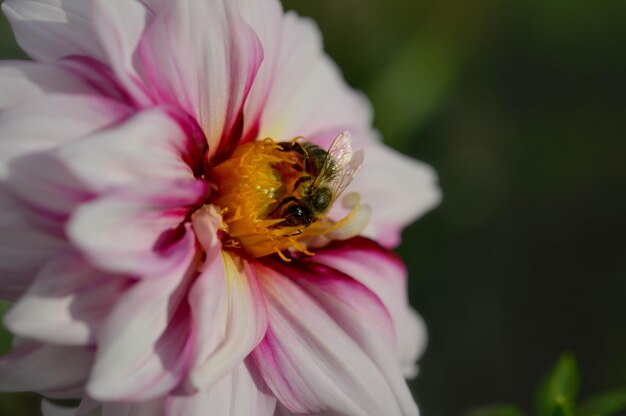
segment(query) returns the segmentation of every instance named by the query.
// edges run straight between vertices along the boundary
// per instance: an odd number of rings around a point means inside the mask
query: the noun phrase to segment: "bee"
[[[294,152],[302,161],[294,178],[290,181],[292,188],[286,197],[279,202],[270,215],[275,218],[283,219],[279,227],[290,226],[288,227],[298,226],[307,227],[316,221],[331,208],[334,202],[350,183],[358,171],[363,161],[363,151],[352,152],[351,139],[349,132],[344,132],[335,138],[328,151],[314,144],[307,142],[292,141],[278,143],[282,151]]]

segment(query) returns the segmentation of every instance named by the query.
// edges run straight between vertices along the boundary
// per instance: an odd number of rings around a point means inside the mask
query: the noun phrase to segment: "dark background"
[[[411,385],[424,415],[460,415],[479,405],[512,401],[529,409],[532,388],[565,349],[577,355],[583,378],[582,396],[626,385],[626,162],[626,1],[529,0],[517,2],[485,0],[479,2],[391,0],[284,0],[285,6],[315,18],[324,33],[327,50],[342,68],[349,83],[369,95],[375,107],[377,125],[390,145],[436,167],[445,198],[440,206],[406,230],[400,252],[409,265],[411,302],[424,317],[429,328],[429,347],[420,363],[421,373]],[[0,395],[0,415],[33,414],[33,396]],[[21,56],[3,19],[0,24],[0,57],[7,58]]]

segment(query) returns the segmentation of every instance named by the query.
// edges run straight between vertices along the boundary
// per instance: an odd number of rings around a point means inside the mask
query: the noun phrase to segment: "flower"
[[[2,7],[22,48],[35,62],[3,62],[0,71],[0,296],[15,302],[4,323],[18,337],[14,350],[0,360],[0,390],[36,391],[53,398],[83,398],[78,414],[101,410],[103,414],[200,415],[210,409],[215,415],[331,414],[360,415],[416,415],[418,410],[402,376],[415,375],[414,362],[424,346],[424,326],[406,302],[406,268],[389,249],[397,245],[402,228],[438,202],[439,194],[432,169],[384,147],[372,129],[370,109],[366,99],[346,86],[332,61],[323,53],[319,33],[313,22],[283,11],[277,0],[6,0]],[[332,159],[334,169],[352,164],[351,179],[360,156],[350,146],[363,150],[366,158],[341,203],[304,215],[311,221],[287,220],[287,207],[301,202],[278,200],[297,191],[297,177],[317,170],[312,149],[327,149],[338,136],[345,159]],[[54,406],[44,402],[44,411],[54,411]],[[306,190],[320,185],[304,181]]]

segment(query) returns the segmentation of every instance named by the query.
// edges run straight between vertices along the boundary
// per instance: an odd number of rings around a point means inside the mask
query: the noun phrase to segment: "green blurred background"
[[[316,19],[324,33],[327,50],[342,68],[349,83],[369,95],[375,107],[377,125],[390,145],[436,167],[444,194],[442,205],[406,230],[400,252],[409,265],[411,302],[424,317],[429,328],[429,345],[420,365],[420,376],[410,384],[424,415],[463,415],[469,408],[496,402],[516,402],[529,409],[531,389],[564,349],[576,353],[583,376],[582,396],[626,385],[626,162],[626,1],[529,0],[516,2],[495,0],[470,1],[356,0],[284,0],[285,6]],[[27,395],[0,395],[0,415],[37,415],[35,398]],[[0,58],[21,57],[4,19],[0,23]],[[9,339],[1,336],[0,349],[7,351]]]

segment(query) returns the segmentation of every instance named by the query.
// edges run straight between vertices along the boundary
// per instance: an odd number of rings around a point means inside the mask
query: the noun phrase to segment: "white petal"
[[[363,132],[370,129],[372,117],[370,105],[362,95],[350,89],[344,81],[338,68],[323,51],[320,31],[311,20],[301,18],[293,13],[289,13],[285,16],[283,31],[283,41],[276,69],[275,80],[263,114],[259,137],[272,137],[278,140],[287,140],[301,135],[311,140],[323,135],[328,136],[331,140],[343,131],[349,130],[355,138],[357,148],[362,147],[358,142]]]
[[[115,187],[136,185],[146,181],[166,181],[182,179],[193,179],[193,172],[185,160],[199,150],[178,124],[163,109],[152,109],[138,113],[122,123],[59,149],[59,157],[78,177],[92,189],[99,192]]]
[[[110,64],[121,83],[133,97],[138,104],[149,105],[151,101],[146,88],[137,72],[133,61],[135,53],[144,30],[151,22],[153,14],[141,1],[113,0],[94,0],[93,13],[98,17],[95,21],[95,29],[108,56]]]
[[[126,281],[119,277],[104,274],[95,269],[77,255],[65,255],[48,263],[41,271],[33,284],[5,316],[5,324],[14,334],[48,343],[68,345],[85,345],[93,342],[96,331],[104,318],[121,293]]]
[[[54,94],[41,97],[36,100],[6,109],[0,113],[0,180],[5,179],[8,174],[8,162],[21,156],[30,153],[49,149],[85,136],[110,124],[127,115],[129,110],[126,106],[104,98],[92,96],[58,95]]]
[[[76,416],[77,408],[68,407],[57,405],[47,400],[43,399],[41,405],[41,411],[43,416]]]
[[[242,18],[236,3],[229,0],[179,0],[157,17],[142,38],[139,50],[142,64],[142,72],[147,84],[153,88],[152,93],[159,102],[176,103],[196,119],[208,140],[210,158],[218,153],[225,154],[234,148],[240,138],[243,120],[243,105],[262,58],[262,48],[254,33]]]
[[[314,413],[329,411],[353,415],[415,415],[417,411],[405,385],[402,393],[397,374],[393,377],[395,362],[390,366],[380,360],[379,353],[391,348],[389,316],[376,297],[364,287],[346,276],[331,275],[318,271],[294,270],[288,278],[282,275],[286,270],[275,271],[259,266],[259,276],[268,301],[271,322],[266,337],[252,354],[267,384],[283,405],[296,413]],[[271,266],[282,269],[277,263]],[[393,360],[392,350],[388,355]]]
[[[139,281],[121,297],[103,327],[98,337],[99,343],[96,360],[87,389],[91,397],[105,401],[140,401],[156,398],[166,393],[179,384],[190,359],[189,355],[188,340],[191,333],[189,307],[182,299],[188,288],[189,281],[195,273],[196,265],[194,260],[196,256],[195,239],[191,231],[187,230],[185,236],[177,248],[183,254],[175,267]]]
[[[13,301],[20,297],[36,276],[39,270],[48,260],[53,258],[68,245],[62,240],[47,235],[29,225],[22,216],[19,208],[0,190],[0,298]]]
[[[93,359],[93,351],[85,348],[43,345],[32,341],[24,341],[11,352],[0,359],[0,391],[35,391],[53,396],[55,392],[82,387],[89,373]]]
[[[24,61],[1,61],[0,66],[0,90],[2,94],[0,98],[0,110],[29,101],[44,94],[49,93],[93,94],[94,90],[73,74],[57,66]]]
[[[375,293],[381,300],[392,316],[394,322],[396,337],[396,353],[398,362],[407,378],[416,375],[415,362],[425,349],[426,341],[426,334],[425,327],[418,315],[411,309],[408,303],[407,284],[407,272],[401,260],[393,253],[373,242],[363,238],[359,238],[343,242],[337,242],[317,253],[313,260],[338,270],[352,277],[363,284]]]
[[[2,5],[2,9],[11,24],[17,41],[21,48],[35,60],[46,61],[51,61],[71,55],[84,55],[93,57],[103,60],[106,56],[94,32],[91,8],[92,4],[91,0],[6,0]]]
[[[180,238],[181,226],[186,217],[191,206],[201,203],[206,193],[206,184],[202,181],[189,180],[181,182],[148,183],[130,188],[113,191],[91,202],[82,205],[76,210],[69,223],[68,234],[73,243],[95,264],[105,270],[142,276],[159,273],[179,261],[170,246]]]
[[[372,211],[372,223],[375,228],[377,241],[388,247],[393,247],[398,245],[400,241],[400,234],[403,228],[437,205],[441,199],[441,192],[437,183],[437,175],[430,166],[401,154],[386,146],[378,144],[371,144],[365,148],[365,159],[361,169],[346,191],[359,193],[362,199],[362,203],[371,207]]]
[[[207,415],[207,410],[211,409],[211,415],[220,416],[273,416],[276,403],[276,399],[263,383],[253,365],[241,363],[235,370],[223,377],[209,389],[203,390],[191,396],[181,397],[171,397],[168,401],[166,407],[166,416],[203,416]]]
[[[264,335],[267,327],[267,310],[256,277],[248,264],[238,257],[222,251],[222,246],[218,236],[221,226],[221,216],[213,206],[206,206],[195,212],[192,219],[195,232],[204,249],[205,257],[202,272],[193,284],[189,294],[189,299],[196,330],[196,353],[190,376],[189,390],[206,389],[236,368],[260,341]]]

